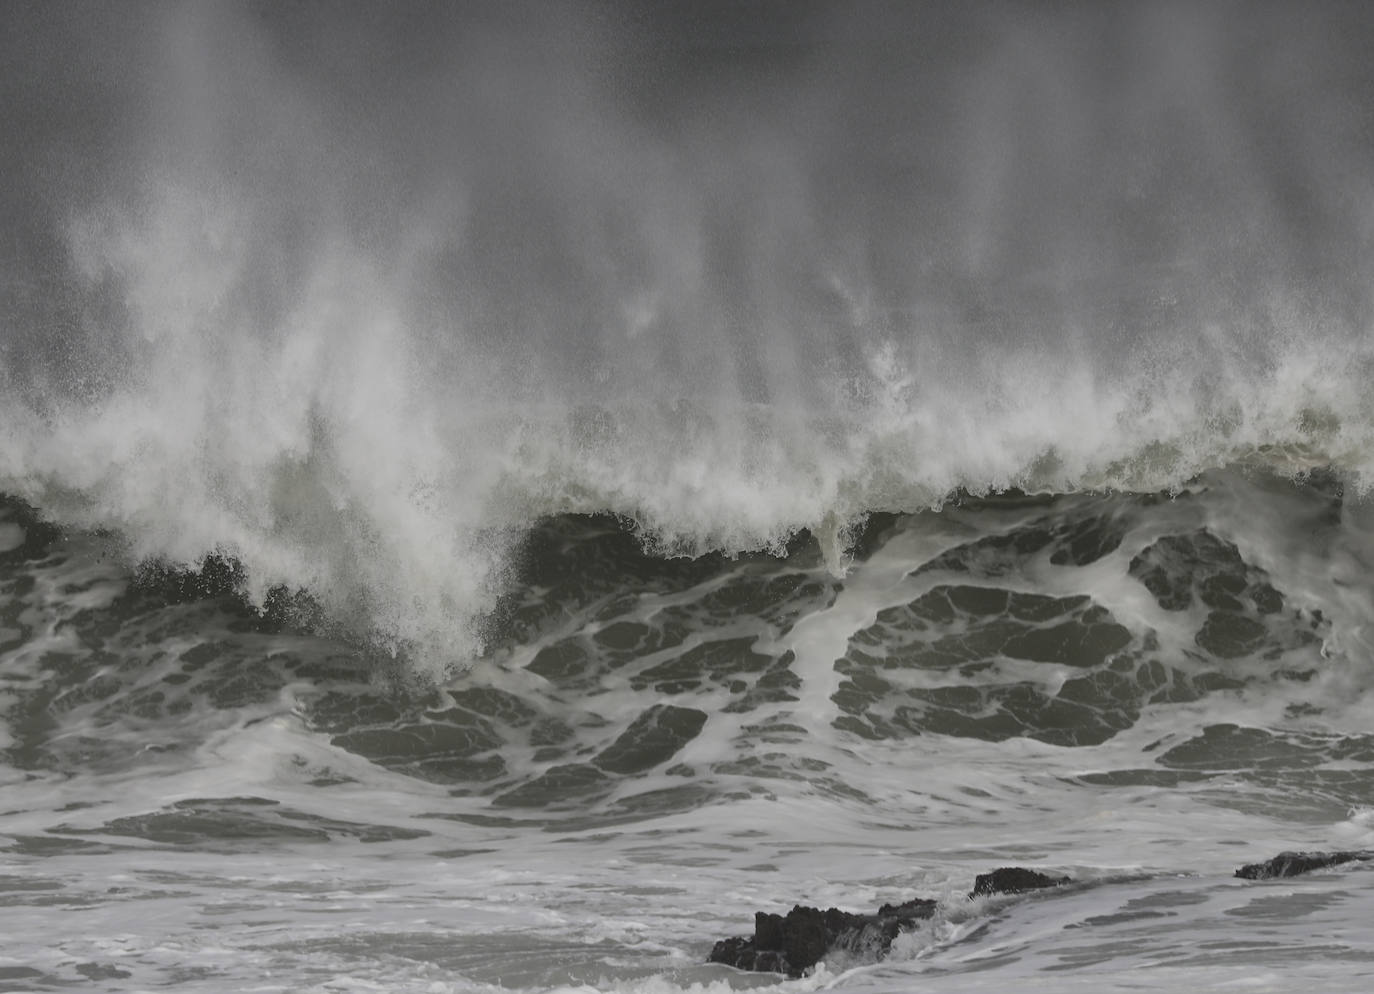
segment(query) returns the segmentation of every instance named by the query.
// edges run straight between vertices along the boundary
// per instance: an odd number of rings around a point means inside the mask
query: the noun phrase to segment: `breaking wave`
[[[92,29],[65,16],[24,26],[19,68],[58,49],[71,56],[42,86],[66,98],[43,111],[22,86],[3,123],[34,140],[17,153],[3,210],[17,241],[6,269],[0,366],[0,486],[64,525],[117,530],[130,557],[193,564],[214,552],[240,561],[253,599],[278,586],[309,591],[336,620],[449,667],[473,656],[523,534],[550,515],[609,512],[664,555],[782,549],[801,530],[817,536],[836,570],[866,514],[938,506],[955,492],[1170,491],[1206,470],[1240,464],[1291,475],[1333,466],[1353,494],[1366,487],[1374,454],[1374,342],[1369,333],[1372,171],[1357,107],[1330,98],[1364,61],[1365,18],[1302,20],[1280,8],[1256,9],[1239,35],[1223,10],[1113,8],[1068,17],[978,9],[930,27],[921,11],[883,8],[866,19],[817,8],[736,44],[673,12],[614,20],[569,7],[537,29],[501,9],[420,8],[404,31],[353,11],[316,33],[306,5],[288,10],[146,9]]]

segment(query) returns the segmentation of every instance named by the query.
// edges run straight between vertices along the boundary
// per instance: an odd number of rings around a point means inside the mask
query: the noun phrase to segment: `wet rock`
[[[969,893],[970,898],[995,894],[1016,894],[1028,891],[1064,885],[1072,881],[1069,877],[1052,877],[1036,871],[1019,867],[1003,867],[987,873],[978,875],[975,880],[974,889]]]
[[[878,911],[878,917],[895,917],[899,919],[909,919],[911,923],[929,918],[933,915],[937,902],[932,900],[916,898],[905,902],[899,905],[885,904]]]
[[[936,901],[916,899],[897,905],[885,904],[873,915],[856,914],[833,908],[824,910],[798,905],[785,915],[757,912],[753,937],[732,937],[715,943],[708,960],[749,971],[782,973],[796,979],[830,954],[843,953],[861,961],[875,961],[887,954],[896,936],[934,915]],[[1234,872],[1237,878],[1259,880],[1290,877],[1354,861],[1374,861],[1374,850],[1286,852],[1264,862],[1245,865]],[[998,894],[1012,895],[1071,884],[1070,876],[1056,877],[1022,867],[1003,867],[977,876],[969,898]]]
[[[796,979],[830,953],[842,952],[861,960],[875,961],[886,954],[897,935],[933,915],[936,905],[934,900],[915,899],[898,905],[883,905],[876,915],[853,914],[833,907],[825,910],[797,905],[785,916],[763,912],[756,913],[754,936],[734,937],[717,942],[708,957],[709,962],[720,963],[751,971],[784,973]]]
[[[1291,877],[1312,871],[1353,861],[1365,861],[1374,859],[1374,850],[1358,851],[1312,852],[1284,852],[1265,862],[1242,866],[1235,873],[1236,877],[1254,880]]]

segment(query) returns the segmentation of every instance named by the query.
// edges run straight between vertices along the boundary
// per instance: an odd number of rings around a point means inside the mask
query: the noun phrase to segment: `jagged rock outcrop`
[[[1284,852],[1265,862],[1245,865],[1234,872],[1236,877],[1254,880],[1291,877],[1312,871],[1353,861],[1366,861],[1374,859],[1374,850],[1359,851],[1311,852]]]
[[[842,952],[863,960],[877,960],[886,954],[897,935],[933,915],[936,905],[934,900],[915,899],[899,905],[883,905],[875,915],[854,914],[833,907],[825,910],[797,905],[785,915],[756,912],[754,936],[729,938],[716,943],[708,957],[709,962],[720,963],[751,971],[784,973],[796,979],[830,953]]]
[[[876,961],[887,953],[898,934],[933,916],[937,901],[917,898],[898,905],[884,904],[875,915],[862,915],[831,908],[825,910],[797,905],[786,916],[757,911],[753,936],[728,938],[716,943],[707,960],[720,963],[751,971],[784,973],[795,979],[831,953],[844,953],[861,960]],[[999,893],[1013,894],[1070,883],[1069,877],[1052,877],[1026,868],[1004,867],[977,877],[970,897]]]
[[[859,960],[875,961],[887,954],[896,936],[934,915],[937,901],[914,899],[899,905],[884,904],[874,915],[855,914],[834,908],[824,910],[798,905],[785,915],[756,912],[754,934],[717,941],[708,960],[750,971],[782,973],[796,979],[831,953],[845,953]],[[1290,877],[1354,861],[1374,861],[1374,850],[1286,852],[1264,862],[1245,865],[1235,871],[1235,877],[1254,880]],[[1073,883],[1069,876],[1056,877],[1022,867],[1002,867],[976,877],[969,899],[994,894],[1014,895]]]
[[[1072,882],[1070,877],[1052,877],[1034,870],[1018,867],[1003,867],[985,874],[981,874],[976,877],[973,889],[969,894],[970,898],[995,894],[1017,894],[1029,891],[1059,886]]]

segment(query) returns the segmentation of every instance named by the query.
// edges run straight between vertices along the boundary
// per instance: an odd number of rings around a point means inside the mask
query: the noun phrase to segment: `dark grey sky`
[[[11,364],[65,352],[94,325],[131,322],[128,284],[150,260],[142,242],[215,256],[213,228],[228,225],[240,245],[229,285],[216,288],[225,333],[270,335],[316,271],[326,245],[348,244],[374,258],[416,325],[472,343],[547,356],[573,367],[643,350],[638,363],[683,364],[696,347],[732,352],[744,370],[780,341],[803,362],[824,361],[869,336],[1051,335],[1068,321],[1098,321],[1104,335],[1151,334],[1151,324],[1233,312],[1274,288],[1364,326],[1374,215],[1374,18],[1364,4],[974,4],[858,3],[126,4],[11,2],[0,8],[3,250]],[[205,206],[178,221],[175,196]],[[1163,298],[1179,309],[1162,316],[1150,310]]]

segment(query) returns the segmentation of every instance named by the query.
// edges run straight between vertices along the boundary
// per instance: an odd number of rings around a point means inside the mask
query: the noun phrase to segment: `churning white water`
[[[1370,718],[1374,289],[1374,18],[1349,3],[1083,6],[675,2],[649,6],[581,1],[552,5],[15,4],[0,16],[0,792],[0,990],[553,991],[1248,989],[1369,989],[1367,863],[1266,883],[1230,875],[1281,850],[1373,847]],[[705,964],[713,943],[795,903],[863,911],[917,896],[941,903],[879,963],[833,957],[799,980]],[[969,899],[972,876],[1001,865],[1029,865],[1075,879],[1050,894]]]
[[[377,11],[222,4],[96,12],[75,6],[7,13],[8,259],[0,481],[70,523],[119,529],[132,554],[192,562],[217,547],[243,562],[257,596],[276,583],[302,588],[392,642],[474,646],[472,623],[499,589],[510,533],[549,513],[623,514],[667,552],[777,548],[795,531],[842,532],[868,511],[937,505],[954,489],[1174,488],[1208,466],[1259,460],[1287,472],[1333,461],[1358,485],[1370,457],[1368,270],[1373,185],[1364,18],[1351,8],[1112,6],[1072,13],[988,5],[957,12],[913,5],[668,5],[654,12],[613,5],[420,7],[393,18]]]

